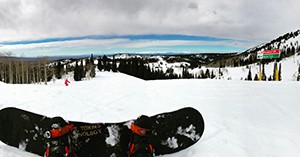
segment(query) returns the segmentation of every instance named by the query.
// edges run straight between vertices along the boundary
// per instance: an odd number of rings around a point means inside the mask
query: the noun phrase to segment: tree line
[[[91,53],[91,57],[89,58],[82,59],[78,60],[75,61],[75,65],[72,70],[73,72],[74,70],[74,76],[73,76],[75,81],[80,81],[84,78],[90,79],[96,76],[96,72],[95,70],[96,66],[94,62],[94,58],[92,54]],[[84,62],[85,60],[85,64]]]
[[[273,74],[268,77],[267,76],[265,73],[265,63],[262,63],[261,68],[261,80],[264,81],[276,81],[277,73],[278,71],[278,81],[281,81],[282,80],[281,73],[281,64],[276,62],[274,63]],[[254,78],[252,78],[251,68],[249,68],[249,70],[246,80],[249,81],[259,81],[259,74],[255,74]]]
[[[30,60],[22,58],[17,58],[12,56],[14,55],[10,52],[5,52],[7,53],[0,53],[0,80],[3,82],[13,84],[25,84],[43,82],[47,85],[47,79],[49,75],[50,71],[48,66],[49,60],[45,57],[41,57],[34,60]]]
[[[181,73],[179,74],[174,72],[174,69],[171,67],[164,70],[160,66],[156,67],[152,64],[158,60],[153,59],[148,60],[150,59],[140,58],[136,57],[128,59],[115,59],[114,57],[111,59],[106,56],[103,56],[98,58],[98,62],[97,67],[99,71],[108,71],[119,72],[127,74],[136,77],[146,80],[168,79],[179,79],[200,78],[198,79],[205,78],[213,78],[216,76],[213,71],[208,70],[207,68],[205,72],[201,69],[200,74],[193,74],[193,73],[189,71],[189,66],[183,65],[181,65]]]
[[[0,81],[11,84],[22,84],[41,83],[48,84],[46,83],[52,80],[61,79],[67,75],[73,76],[75,81],[80,81],[84,78],[91,78],[96,76],[94,59],[92,54],[90,58],[80,59],[65,61],[61,60],[55,61],[51,60],[47,57],[39,57],[31,59],[27,58],[18,57],[14,57],[10,51],[5,53],[0,53]],[[77,63],[74,65],[70,64],[75,61]]]
[[[115,59],[113,56],[112,59],[105,56],[94,58],[92,54],[90,58],[61,60],[55,61],[51,60],[46,57],[39,57],[34,59],[30,59],[13,57],[12,53],[2,53],[0,56],[0,81],[7,83],[16,84],[45,83],[46,85],[49,80],[61,79],[65,76],[72,76],[75,81],[79,81],[92,78],[96,76],[95,68],[96,68],[100,71],[106,71],[119,72],[123,73],[146,80],[169,79],[192,79],[219,78],[223,76],[221,68],[212,70],[206,69],[205,70],[201,69],[199,72],[195,73],[191,71],[192,67],[188,65],[181,65],[179,69],[176,69],[172,67],[165,69],[162,68],[163,65],[157,59],[141,58],[137,57],[126,59]],[[274,64],[274,70],[273,75],[266,76],[264,67],[267,62],[262,62],[262,80],[266,80],[271,81],[276,79],[276,71],[278,71],[279,76],[279,80],[281,80],[281,64],[277,63]],[[259,80],[259,74],[252,75],[250,67],[245,80]],[[299,66],[297,80],[300,81],[300,64]]]

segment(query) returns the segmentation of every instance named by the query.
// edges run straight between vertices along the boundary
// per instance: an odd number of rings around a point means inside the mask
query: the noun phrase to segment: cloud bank
[[[152,34],[175,34],[191,36],[206,36],[218,38],[226,38],[234,40],[241,40],[258,43],[270,40],[285,33],[299,29],[300,23],[298,17],[300,14],[300,1],[296,0],[277,1],[267,0],[231,0],[227,1],[219,0],[210,1],[200,0],[165,0],[161,1],[153,0],[115,0],[111,1],[103,0],[33,0],[0,0],[0,45],[11,46],[4,43],[15,41],[27,41],[54,38],[77,37],[89,36],[93,35],[102,36],[139,35]],[[141,43],[136,41],[135,46]],[[158,41],[149,41],[154,43]],[[101,45],[98,39],[97,42]]]

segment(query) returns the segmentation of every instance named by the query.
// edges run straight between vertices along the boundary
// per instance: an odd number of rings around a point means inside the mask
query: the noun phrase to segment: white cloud
[[[83,39],[81,40],[71,40],[65,41],[47,42],[37,43],[23,44],[3,45],[0,47],[0,51],[16,51],[34,49],[53,48],[108,48],[112,47],[121,43],[128,42],[128,39],[112,39],[104,40],[106,39],[101,40]]]
[[[52,0],[48,1],[34,0],[0,0],[0,27],[1,41],[22,40],[57,37],[91,35],[122,34],[180,34],[199,35],[243,39],[267,40],[287,32],[293,31],[300,26],[300,20],[297,19],[297,15],[300,15],[300,9],[297,8],[300,4],[298,0],[275,1],[267,0],[247,0],[243,1],[237,0],[231,0],[227,1],[221,0],[208,1],[202,0],[166,0],[162,1],[152,0],[116,0],[112,1],[102,0],[79,0],[75,1],[71,0]]]
[[[299,29],[300,24],[300,20],[298,20],[300,1],[296,0],[277,1],[267,0],[231,0],[227,1],[221,0],[215,0],[211,1],[203,0],[165,0],[161,1],[153,0],[115,0],[111,1],[103,0],[27,0],[0,0],[0,51],[11,50],[17,52],[48,52],[52,50],[65,49],[69,48],[73,50],[77,48],[78,54],[82,48],[108,49],[117,48],[136,48],[184,45],[188,46],[203,45],[220,45],[234,47],[250,48],[257,43],[271,40],[285,33]],[[236,40],[214,42],[202,41],[166,40],[143,40],[115,39],[91,40],[93,39],[61,41],[44,43],[39,43],[8,45],[3,42],[8,41],[24,41],[45,39],[52,38],[79,37],[93,35],[97,36],[132,35],[141,35],[143,34],[178,34],[185,35],[206,36],[219,38],[236,39]],[[256,42],[243,42],[243,40],[250,41]]]
[[[147,39],[139,40],[132,40],[125,38],[114,38],[110,39],[93,39],[61,40],[57,41],[34,43],[36,42],[22,44],[22,43],[17,44],[5,45],[0,46],[0,52],[5,52],[10,51],[14,53],[14,55],[18,56],[22,55],[27,56],[41,56],[45,55],[49,56],[58,55],[76,55],[88,53],[103,54],[103,53],[110,54],[118,52],[132,53],[141,53],[145,52],[150,53],[156,53],[158,52],[163,53],[164,51],[168,52],[208,52],[208,50],[202,51],[200,46],[217,46],[232,47],[236,47],[236,49],[242,49],[246,47],[250,47],[253,43],[245,41],[227,40],[206,41],[204,40],[151,40]],[[185,50],[181,49],[178,50],[171,47],[184,46]],[[188,47],[194,50],[190,51]]]

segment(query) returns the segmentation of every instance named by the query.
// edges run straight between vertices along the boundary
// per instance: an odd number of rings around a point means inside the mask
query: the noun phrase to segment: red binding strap
[[[69,156],[69,150],[68,146],[65,146],[66,157],[67,156]]]
[[[136,145],[132,144],[129,150],[128,157],[130,157],[133,152],[133,151],[135,147],[135,146]],[[150,143],[148,146],[149,146],[150,152],[151,153],[153,153],[153,147]]]
[[[56,138],[62,136],[66,134],[72,130],[74,129],[74,125],[73,124],[69,124],[65,126],[64,127],[50,130],[51,136],[51,138]]]
[[[153,147],[150,143],[149,146],[151,153],[153,152]]]
[[[49,157],[49,147],[47,147],[45,153],[45,157]]]
[[[138,126],[136,126],[133,122],[131,125],[131,130],[135,133],[141,136],[146,136],[150,133],[147,133],[151,130],[150,129],[142,128]]]
[[[136,145],[132,144],[129,151],[128,156],[129,157],[130,157],[135,147],[135,146]]]

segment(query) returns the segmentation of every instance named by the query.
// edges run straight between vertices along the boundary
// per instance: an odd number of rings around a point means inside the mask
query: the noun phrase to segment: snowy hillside
[[[65,119],[92,122],[116,122],[135,118],[141,114],[153,115],[161,112],[170,111],[187,106],[192,106],[199,110],[203,115],[206,125],[203,136],[200,141],[191,147],[178,153],[164,156],[167,157],[199,157],[203,156],[208,157],[230,157],[234,156],[243,157],[260,157],[265,156],[280,157],[284,156],[295,157],[300,154],[300,115],[299,97],[300,83],[288,81],[282,82],[257,82],[198,79],[164,80],[156,81],[146,81],[129,76],[121,73],[97,72],[96,77],[92,80],[76,82],[72,81],[70,86],[66,87],[63,80],[58,80],[54,83],[50,82],[46,85],[35,84],[23,85],[16,85],[0,83],[0,109],[13,106],[49,116],[63,116]],[[37,157],[35,155],[10,147],[0,143],[0,157]]]
[[[251,64],[247,66],[237,67],[230,67],[222,68],[223,76],[224,79],[240,80],[244,80],[246,79],[249,72],[249,69],[251,69],[252,77],[253,78],[256,76],[254,75],[259,73],[259,63],[254,63],[256,64]],[[289,57],[282,60],[277,63],[278,65],[281,64],[282,77],[282,81],[296,81],[297,76],[299,75],[298,70],[300,62],[300,57],[299,55],[295,55],[290,57]],[[267,77],[272,76],[273,76],[275,62],[270,62],[272,63],[265,64],[265,72]],[[218,70],[219,69],[214,69],[217,74]]]
[[[259,71],[259,63],[255,63],[246,66],[236,67],[226,67],[219,69],[220,68],[215,68],[202,66],[201,68],[197,68],[189,69],[189,72],[197,76],[201,74],[201,72],[205,72],[208,68],[210,72],[213,72],[215,76],[214,79],[236,80],[244,80],[248,77],[249,69],[251,69],[252,78],[254,78],[257,73],[258,75]],[[285,58],[278,62],[277,65],[281,64],[282,77],[282,81],[296,81],[296,79],[298,75],[298,70],[300,62],[300,55],[297,54],[290,57]],[[156,63],[149,64],[152,66],[150,67],[155,67],[160,69],[165,72],[170,68],[174,69],[174,73],[178,74],[182,74],[182,64],[183,66],[187,66],[191,65],[187,62],[184,62],[168,63],[161,58],[162,57],[157,57],[159,61]],[[273,76],[274,66],[275,62],[271,62],[266,64],[265,65],[265,73],[267,77]]]

